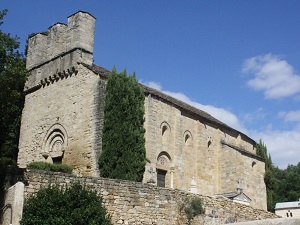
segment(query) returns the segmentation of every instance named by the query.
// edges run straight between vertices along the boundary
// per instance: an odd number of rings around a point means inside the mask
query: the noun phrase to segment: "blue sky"
[[[23,51],[28,34],[45,31],[50,26],[58,22],[67,23],[67,17],[80,10],[86,11],[97,17],[95,38],[94,63],[111,70],[115,65],[119,71],[126,68],[128,73],[135,72],[140,82],[165,92],[207,112],[236,129],[240,130],[257,141],[261,138],[266,145],[275,165],[284,168],[289,164],[297,164],[300,160],[300,37],[300,1],[293,0],[285,1],[276,0],[272,1],[252,0],[246,1],[234,0],[202,1],[130,0],[126,1],[68,0],[36,1],[32,0],[1,0],[0,9],[7,8],[9,11],[1,28],[4,31],[20,37],[21,46],[20,50]]]

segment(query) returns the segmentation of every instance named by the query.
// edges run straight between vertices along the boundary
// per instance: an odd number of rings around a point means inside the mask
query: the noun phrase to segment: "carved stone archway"
[[[45,136],[43,140],[42,150],[41,153],[47,162],[52,163],[62,163],[63,156],[64,154],[65,148],[68,144],[68,138],[66,130],[61,124],[57,123],[50,127]]]

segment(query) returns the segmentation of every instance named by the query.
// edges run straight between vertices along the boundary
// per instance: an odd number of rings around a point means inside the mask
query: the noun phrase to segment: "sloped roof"
[[[275,209],[279,209],[294,208],[300,208],[300,201],[296,201],[294,202],[284,202],[276,203],[275,208]]]
[[[98,66],[94,64],[90,65],[83,63],[78,63],[81,64],[87,68],[91,70],[95,73],[105,78],[106,77],[110,74],[111,71],[108,70],[102,67]]]
[[[236,133],[240,134],[246,137],[255,143],[255,141],[246,135],[239,131],[231,127],[226,124],[215,118],[209,114],[184,102],[170,96],[162,92],[144,85],[140,84],[146,94],[150,94],[157,97],[162,99],[186,111],[199,117],[203,120],[209,123],[211,123],[217,125],[221,128],[224,128]],[[98,66],[94,64],[90,65],[84,64],[86,63],[80,63],[83,65],[87,68],[91,70],[95,73],[105,78],[109,75],[110,71],[102,67]]]
[[[224,193],[216,195],[217,196],[222,196],[232,200],[242,201],[246,202],[250,202],[252,201],[251,198],[249,198],[246,194],[242,192],[239,192],[235,191],[237,192],[232,192]]]

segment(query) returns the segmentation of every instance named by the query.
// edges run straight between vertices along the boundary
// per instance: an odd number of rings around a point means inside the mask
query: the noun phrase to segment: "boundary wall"
[[[300,223],[300,218],[280,218],[276,219],[269,219],[257,221],[251,221],[239,223],[235,223],[234,225],[299,225]]]
[[[87,189],[94,190],[103,198],[103,202],[105,206],[112,218],[113,224],[145,224],[168,225],[180,225],[187,224],[186,216],[181,209],[184,201],[188,198],[199,197],[202,199],[205,210],[205,215],[195,217],[191,224],[200,225],[219,224],[276,218],[279,217],[274,214],[248,206],[234,202],[224,197],[211,197],[194,194],[175,189],[163,188],[135,182],[102,178],[86,177],[80,177],[79,175],[67,174],[56,172],[34,171],[27,171],[25,175],[27,182],[24,191],[24,195],[25,199],[42,188],[50,185],[57,184],[63,188],[75,182],[78,182],[85,186]]]

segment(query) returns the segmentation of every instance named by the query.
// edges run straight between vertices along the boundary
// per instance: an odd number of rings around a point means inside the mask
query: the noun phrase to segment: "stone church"
[[[80,11],[68,17],[68,24],[58,23],[48,28],[48,32],[37,34],[29,39],[27,61],[26,65],[30,75],[25,85],[26,98],[22,117],[19,147],[18,164],[20,168],[25,168],[31,161],[44,161],[52,163],[64,163],[74,167],[74,172],[80,176],[99,176],[98,161],[102,146],[102,131],[104,114],[103,110],[106,82],[109,70],[93,64],[93,50],[94,42],[95,18],[88,13]],[[264,181],[265,164],[263,159],[256,155],[256,142],[246,135],[230,127],[207,113],[161,92],[141,84],[145,94],[145,125],[146,154],[150,162],[146,165],[143,182],[163,187],[182,190],[209,196],[221,196],[261,209],[266,209],[266,189]]]

